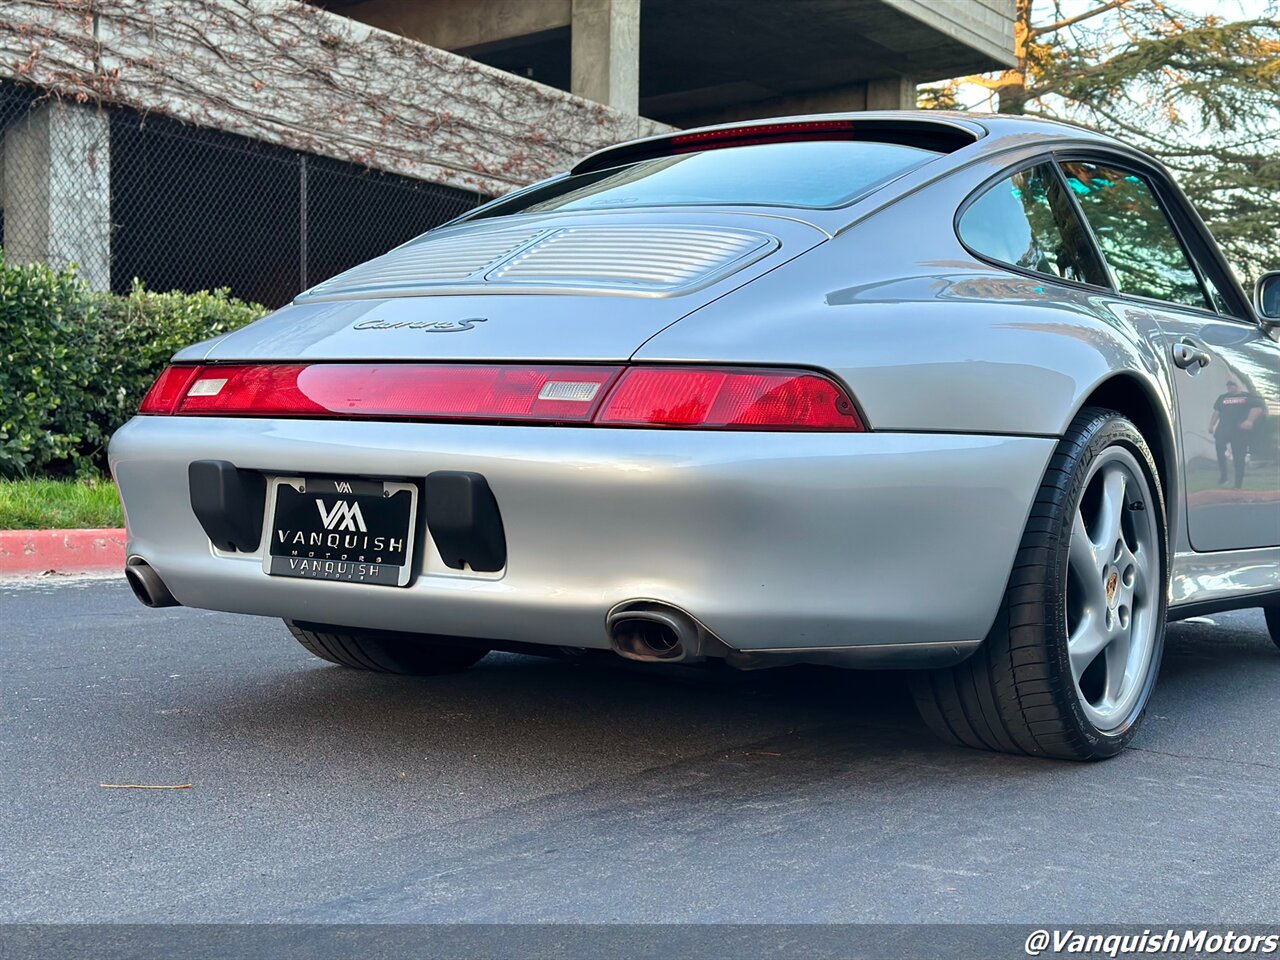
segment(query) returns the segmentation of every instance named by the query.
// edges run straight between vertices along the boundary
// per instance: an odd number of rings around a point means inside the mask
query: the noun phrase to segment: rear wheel
[[[365,631],[314,624],[285,621],[286,626],[301,645],[317,657],[349,668],[378,672],[417,675],[428,675],[458,672],[472,666],[489,652],[488,648],[458,641],[449,642],[454,638],[373,631]]]
[[[1163,495],[1151,451],[1132,421],[1113,411],[1087,407],[1077,416],[1056,449],[1034,503],[995,625],[978,652],[958,666],[912,674],[912,691],[927,725],[947,740],[976,748],[1080,760],[1113,757],[1129,742],[1141,721],[1157,675],[1162,650],[1167,598],[1167,536]]]

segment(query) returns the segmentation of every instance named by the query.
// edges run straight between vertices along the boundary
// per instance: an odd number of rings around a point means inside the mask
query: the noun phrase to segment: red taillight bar
[[[839,386],[823,375],[801,371],[717,368],[633,367],[626,371],[595,419],[597,424],[750,430],[861,431],[865,428],[851,400]]]
[[[681,153],[718,147],[820,140],[844,140],[853,139],[856,127],[854,121],[842,120],[802,121],[786,123],[760,124],[722,128],[672,136],[670,142],[674,152]]]
[[[588,422],[621,368],[616,366],[388,364],[335,364],[206,366],[198,369],[173,411],[177,415],[386,418],[506,421]]]
[[[847,393],[831,379],[813,372],[753,368],[507,364],[415,364],[323,363],[183,366],[166,368],[145,398],[139,412],[147,415],[297,417],[563,423],[642,427],[859,432],[867,429]]]
[[[185,395],[192,379],[199,373],[201,368],[194,366],[170,366],[163,371],[145,396],[140,406],[139,412],[145,414],[169,415],[174,413],[179,402]]]

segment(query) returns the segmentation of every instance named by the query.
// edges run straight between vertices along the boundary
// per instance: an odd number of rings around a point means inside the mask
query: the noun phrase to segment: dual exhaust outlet
[[[178,606],[178,602],[155,570],[142,558],[135,556],[127,560],[124,572],[127,581],[137,599],[149,608],[160,608]]]
[[[693,617],[673,605],[653,600],[636,600],[619,604],[608,613],[606,623],[613,650],[624,658],[645,662],[689,663],[704,659],[713,647],[723,647],[722,643]],[[125,577],[137,599],[150,609],[179,606],[178,602],[156,571],[142,557],[129,557],[124,570]]]
[[[674,605],[654,600],[634,600],[617,605],[607,614],[606,625],[614,652],[627,659],[646,662],[690,663],[702,660],[715,648],[723,648],[723,644],[692,616]]]

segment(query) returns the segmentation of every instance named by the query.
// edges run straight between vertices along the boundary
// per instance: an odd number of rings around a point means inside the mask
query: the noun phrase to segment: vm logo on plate
[[[316,504],[320,513],[324,526],[327,530],[367,532],[367,528],[358,503],[339,501],[330,509],[326,509],[324,502],[320,499],[316,499]]]

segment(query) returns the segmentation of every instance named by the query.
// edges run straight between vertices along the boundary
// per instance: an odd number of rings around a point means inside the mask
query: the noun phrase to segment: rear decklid
[[[684,211],[581,212],[480,220],[433,232],[310,289],[291,304],[248,327],[180,353],[178,360],[239,361],[282,360],[625,360],[649,338],[700,307],[821,243],[828,236],[822,229],[781,215],[699,209]]]

